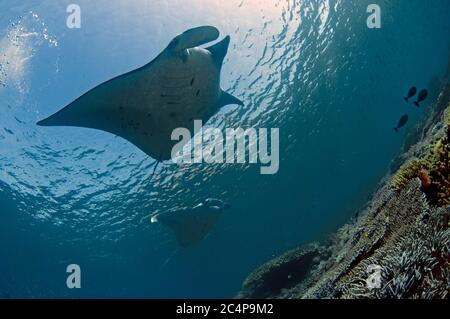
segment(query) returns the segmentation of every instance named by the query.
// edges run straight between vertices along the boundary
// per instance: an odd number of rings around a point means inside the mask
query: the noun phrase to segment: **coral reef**
[[[359,219],[340,228],[326,243],[303,246],[265,264],[248,277],[237,297],[242,298],[432,298],[450,298],[450,130],[450,86],[446,85],[434,109],[416,132],[423,132],[415,144],[410,144],[396,162],[395,167],[399,167],[397,172],[386,177],[383,184],[375,193],[363,211],[359,212]],[[379,285],[374,286],[371,282],[374,267],[379,270]]]
[[[441,218],[446,212],[441,209],[431,209],[425,197],[420,190],[420,184],[418,180],[413,180],[403,191],[401,195],[390,203],[385,212],[395,216],[395,221],[389,225],[390,229],[382,240],[382,244],[371,255],[366,257],[336,282],[336,289],[342,293],[341,298],[446,298],[449,292],[450,284],[448,273],[450,262],[450,230],[441,227]],[[369,265],[378,265],[381,270],[381,284],[378,289],[374,289],[367,285]],[[400,227],[396,227],[395,223],[401,223]]]
[[[450,132],[450,127],[447,128],[449,134],[445,137],[437,142],[433,149],[433,160],[431,163],[431,167],[429,171],[429,175],[431,183],[429,188],[425,192],[431,204],[438,206],[450,206]]]
[[[239,298],[249,298],[253,299],[266,298],[288,298],[293,296],[294,287],[305,280],[310,274],[311,269],[318,267],[318,262],[328,256],[327,252],[316,243],[313,243],[288,252],[283,255],[260,267],[249,276],[244,283],[242,291],[238,295]],[[299,294],[302,288],[298,287],[295,290],[295,294]]]
[[[420,159],[415,158],[411,159],[403,165],[391,180],[391,185],[394,189],[399,190],[403,189],[413,178],[420,178],[422,185],[422,189],[426,195],[431,205],[444,207],[450,205],[450,114],[450,107],[445,110],[442,121],[443,125],[441,130],[434,130],[435,140]]]
[[[445,127],[450,128],[450,109],[448,108],[444,111],[443,122],[444,126],[447,126]],[[448,131],[447,129],[447,134],[449,134]]]
[[[391,185],[394,189],[399,190],[405,188],[409,181],[416,177],[418,177],[421,171],[424,171],[424,161],[414,158],[408,161],[403,165],[401,167],[394,177],[392,178]]]

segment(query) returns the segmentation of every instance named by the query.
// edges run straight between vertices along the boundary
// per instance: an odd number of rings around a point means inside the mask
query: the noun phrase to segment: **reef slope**
[[[315,243],[300,247],[262,265],[245,280],[241,291],[237,294],[237,298],[450,298],[450,292],[450,147],[450,86],[447,82],[434,106],[430,110],[425,120],[418,125],[407,138],[401,154],[391,165],[391,172],[383,180],[369,202],[358,214],[359,218],[343,226],[324,243]],[[380,276],[378,281],[373,278],[374,269]]]

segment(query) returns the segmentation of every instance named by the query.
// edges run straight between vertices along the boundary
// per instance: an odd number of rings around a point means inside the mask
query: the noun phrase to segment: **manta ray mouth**
[[[219,37],[219,30],[212,26],[201,26],[194,28],[190,29],[175,37],[170,43],[166,49],[172,52],[179,52],[190,48],[197,47],[215,40]]]

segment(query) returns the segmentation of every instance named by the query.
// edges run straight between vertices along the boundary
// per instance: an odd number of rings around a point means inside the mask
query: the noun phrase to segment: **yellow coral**
[[[450,145],[448,137],[443,137],[436,145],[433,150],[433,156],[434,160],[431,164],[430,176],[431,180],[431,186],[428,192],[427,191],[427,196],[431,203],[440,206],[444,207],[450,205]]]
[[[433,205],[444,207],[450,205],[450,104],[444,114],[443,120],[444,126],[447,132],[446,136],[439,138],[435,143],[430,146],[426,152],[420,159],[414,158],[410,160],[402,166],[392,179],[391,185],[394,189],[399,190],[403,189],[412,178],[420,177],[423,184],[423,179],[421,175],[425,171],[431,183],[425,187],[423,189],[430,203]]]
[[[424,168],[424,164],[422,160],[414,158],[403,164],[391,181],[391,185],[394,189],[399,190],[403,189],[409,182],[412,179],[418,176],[419,172]]]
[[[449,128],[450,128],[450,104],[445,111],[444,113],[443,122],[444,127]]]

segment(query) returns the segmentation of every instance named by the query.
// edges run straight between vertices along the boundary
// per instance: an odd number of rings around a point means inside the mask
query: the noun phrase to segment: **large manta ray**
[[[220,86],[220,75],[222,64],[230,42],[229,36],[212,46],[205,49],[197,46],[216,40],[219,36],[219,32],[215,27],[203,26],[188,30],[174,38],[167,47],[153,61],[138,69],[114,78],[95,87],[56,113],[36,124],[43,126],[71,126],[97,129],[113,133],[126,139],[159,162],[170,159],[173,146],[179,141],[171,141],[172,130],[181,127],[189,129],[192,136],[194,132],[194,120],[201,120],[205,122],[223,106],[230,104],[244,105],[240,100],[222,90]]]

